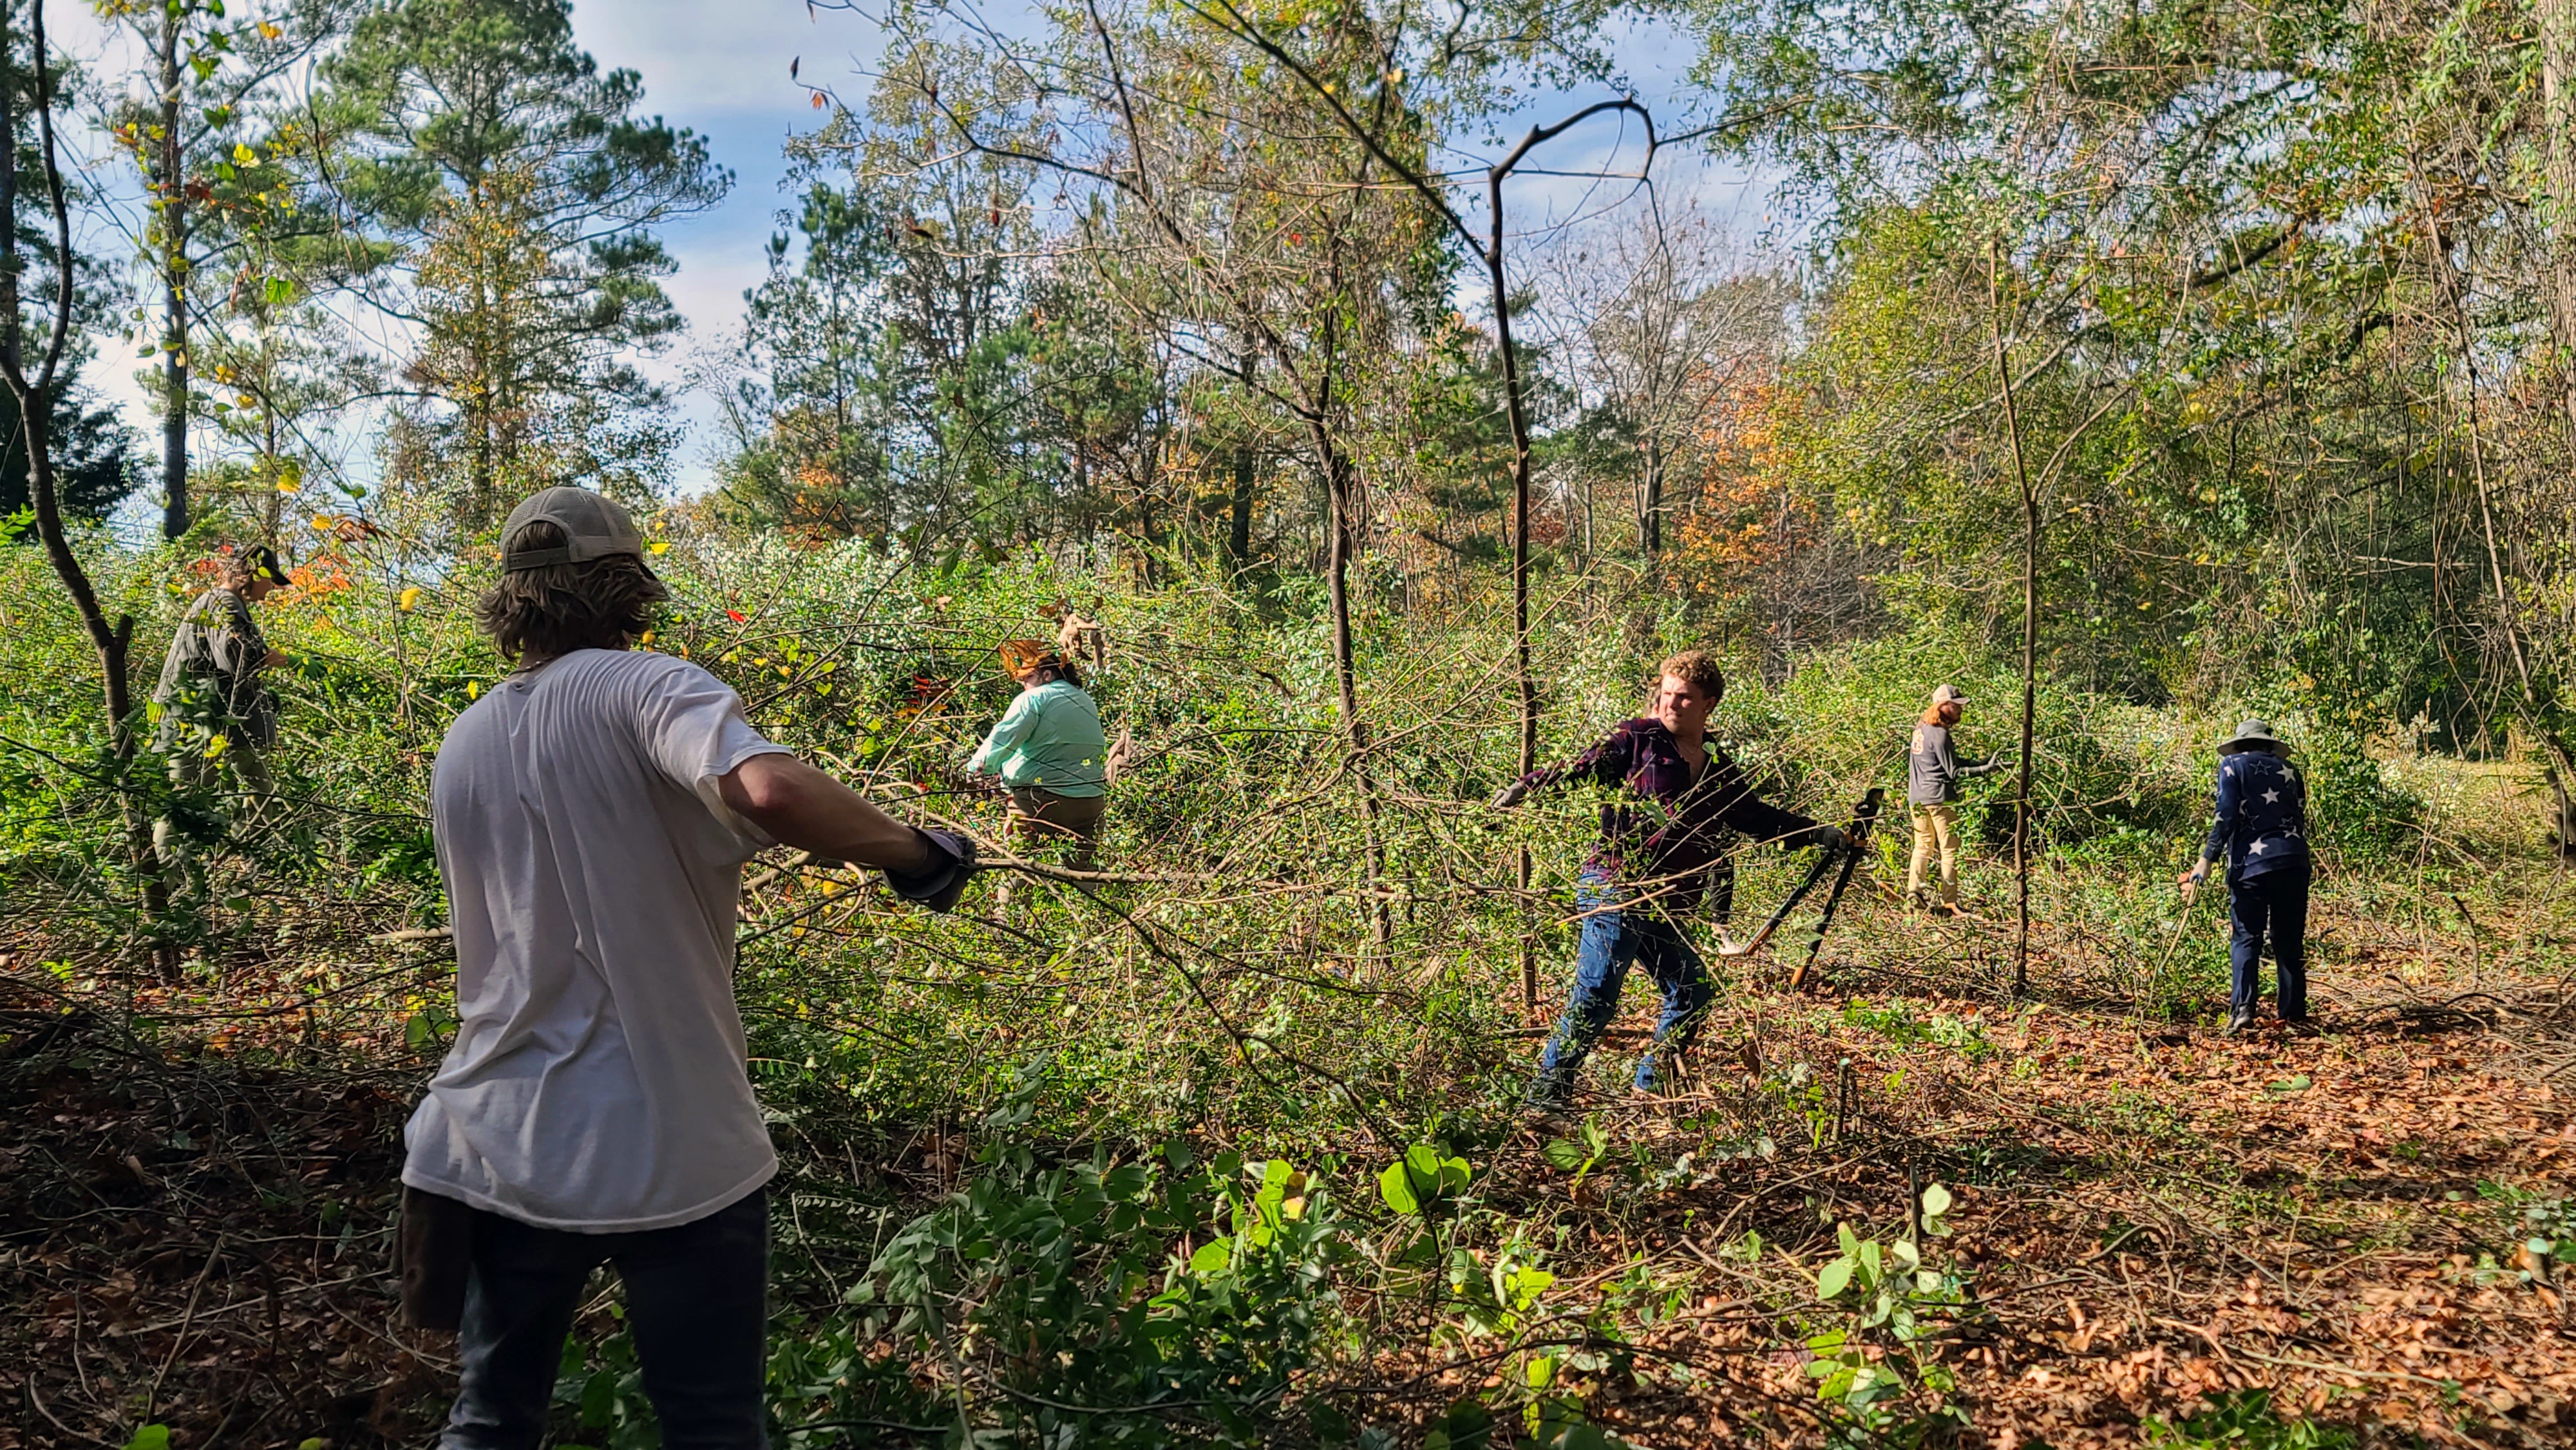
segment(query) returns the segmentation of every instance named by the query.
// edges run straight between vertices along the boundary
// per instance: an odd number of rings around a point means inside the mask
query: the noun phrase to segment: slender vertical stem
[[[1251,520],[1256,463],[1252,446],[1248,437],[1235,448],[1233,456],[1233,488],[1230,503],[1228,554],[1234,568],[1238,571],[1249,567]],[[1255,379],[1256,355],[1247,351],[1241,358],[1241,374],[1248,409]]]
[[[2023,629],[2021,675],[2020,755],[2016,797],[2014,851],[2016,881],[2015,994],[2027,993],[2030,940],[2030,886],[2035,718],[2036,640],[2038,621],[2038,566],[2041,524],[2036,493],[2026,464],[2003,329],[2000,283],[2000,239],[1991,239],[1989,247],[1990,325],[1994,362],[1999,379],[2009,442],[2022,502],[2023,526]]]
[[[157,262],[164,295],[163,372],[164,411],[163,426],[164,538],[175,540],[184,535],[191,523],[188,438],[190,377],[187,306],[188,270],[188,200],[183,169],[180,48],[184,18],[183,8],[173,4],[165,14],[159,42],[158,69],[161,135],[156,156]]]
[[[1516,680],[1519,711],[1519,769],[1524,775],[1535,768],[1536,705],[1529,636],[1529,597],[1532,446],[1518,362],[1512,336],[1504,247],[1505,235],[1503,185],[1510,168],[1504,164],[1489,171],[1490,233],[1486,256],[1513,455],[1513,589]]]
[[[1535,769],[1537,707],[1530,649],[1529,603],[1532,446],[1518,362],[1512,336],[1505,256],[1504,182],[1527,143],[1510,161],[1488,170],[1489,228],[1486,257],[1513,456],[1514,513],[1512,570],[1515,666],[1518,714],[1517,772],[1524,777]],[[1520,939],[1521,972],[1525,1007],[1534,1011],[1539,998],[1534,933],[1528,920],[1528,895],[1533,879],[1533,858],[1525,844],[1518,852],[1516,877],[1524,918]]]

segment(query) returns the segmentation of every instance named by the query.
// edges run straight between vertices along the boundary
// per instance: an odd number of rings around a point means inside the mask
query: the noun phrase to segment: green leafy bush
[[[953,1417],[1047,1444],[1265,1443],[1295,1374],[1316,1355],[1329,1318],[1328,1269],[1344,1251],[1340,1217],[1327,1189],[1283,1160],[1249,1163],[1229,1153],[1198,1164],[1177,1141],[1152,1158],[1120,1162],[1102,1150],[1086,1161],[1046,1165],[1026,1145],[1000,1140],[982,1150],[971,1182],[895,1232],[848,1295],[859,1342],[886,1342],[918,1363],[944,1367]]]
[[[2268,1389],[2250,1388],[2217,1394],[2197,1409],[2171,1422],[2152,1415],[2141,1421],[2147,1444],[2157,1450],[2345,1450],[2360,1443],[2352,1430],[2299,1417],[2282,1418]]]

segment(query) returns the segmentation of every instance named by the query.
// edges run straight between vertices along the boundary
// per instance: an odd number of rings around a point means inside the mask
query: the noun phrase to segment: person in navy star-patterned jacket
[[[2241,1031],[2253,1022],[2260,994],[2259,961],[2265,937],[2269,935],[2277,970],[2277,1016],[2286,1025],[2307,1022],[2304,938],[2312,865],[2307,829],[2305,781],[2286,758],[2286,747],[2262,720],[2247,720],[2219,749],[2221,757],[2216,787],[2215,818],[2197,865],[2180,880],[2187,899],[2206,878],[2210,864],[2224,858],[2233,930],[2230,1032]]]

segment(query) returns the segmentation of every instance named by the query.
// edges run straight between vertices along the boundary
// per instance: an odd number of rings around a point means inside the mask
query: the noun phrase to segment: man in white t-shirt
[[[405,1291],[420,1323],[444,1317],[418,1280],[459,1285],[460,1392],[442,1443],[450,1450],[537,1446],[566,1335],[592,1270],[612,1262],[625,1286],[627,1315],[667,1450],[764,1446],[766,1184],[779,1166],[747,1077],[745,1036],[731,990],[740,864],[777,844],[884,870],[898,893],[945,911],[974,866],[964,839],[905,826],[753,731],[733,690],[689,661],[628,648],[665,595],[625,509],[584,489],[551,488],[523,502],[504,526],[504,578],[478,607],[478,622],[518,669],[455,720],[436,759],[433,828],[458,959],[458,1036],[406,1128]]]

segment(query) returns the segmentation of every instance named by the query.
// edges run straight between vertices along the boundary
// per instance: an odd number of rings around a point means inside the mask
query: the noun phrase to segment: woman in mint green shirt
[[[1070,841],[1073,868],[1091,870],[1100,823],[1105,811],[1107,747],[1095,700],[1082,688],[1079,673],[1053,647],[1037,641],[1010,641],[1001,647],[1002,658],[1023,689],[969,761],[969,770],[997,774],[1010,791],[1012,836],[1022,850],[1037,841]]]

